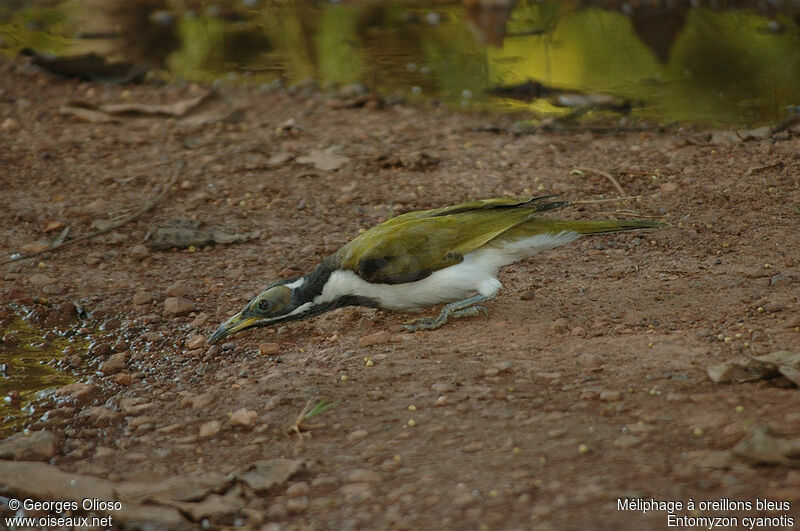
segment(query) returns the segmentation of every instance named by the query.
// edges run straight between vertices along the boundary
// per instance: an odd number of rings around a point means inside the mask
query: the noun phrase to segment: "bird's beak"
[[[233,316],[219,327],[207,340],[209,344],[214,343],[237,332],[257,325],[261,319],[256,316],[244,317],[241,311]]]

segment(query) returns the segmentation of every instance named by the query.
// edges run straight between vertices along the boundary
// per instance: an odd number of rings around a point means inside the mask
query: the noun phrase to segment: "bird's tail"
[[[570,220],[550,218],[534,218],[519,226],[525,233],[534,234],[544,233],[557,234],[564,232],[570,232],[585,235],[635,230],[651,231],[670,226],[666,223],[648,220],[618,220],[612,219],[590,220]]]
[[[621,220],[607,219],[605,220],[563,220],[563,227],[559,230],[567,230],[577,232],[581,234],[594,234],[616,232],[635,230],[656,230],[668,226],[666,223],[648,220]]]

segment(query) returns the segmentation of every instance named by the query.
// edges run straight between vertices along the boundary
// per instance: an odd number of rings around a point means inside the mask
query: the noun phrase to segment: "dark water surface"
[[[716,8],[691,7],[699,2],[665,2],[673,7],[637,7],[615,2],[521,1],[512,6],[480,9],[457,3],[261,1],[187,2],[178,10],[175,3],[158,0],[90,1],[7,1],[0,9],[0,52],[13,55],[25,47],[62,56],[95,51],[108,57],[150,63],[166,78],[228,83],[295,84],[311,78],[325,86],[361,83],[384,94],[399,94],[409,98],[435,98],[462,109],[524,111],[533,119],[585,111],[625,115],[661,123],[678,121],[712,125],[753,125],[775,122],[796,111],[800,101],[800,5],[775,1],[770,12],[715,3]]]

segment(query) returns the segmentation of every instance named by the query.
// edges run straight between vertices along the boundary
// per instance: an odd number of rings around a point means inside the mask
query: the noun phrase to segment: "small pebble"
[[[231,427],[241,427],[249,429],[254,425],[258,417],[257,411],[245,409],[244,407],[229,414],[229,423]]]
[[[553,332],[560,334],[566,333],[569,329],[568,322],[564,317],[557,319],[551,323],[550,327]]]
[[[182,297],[170,297],[166,299],[165,298],[163,312],[164,317],[170,317],[186,315],[195,309],[195,304],[191,301]]]
[[[197,334],[190,336],[186,343],[186,349],[191,350],[199,349],[205,345],[207,339],[202,335]]]
[[[221,429],[221,422],[217,420],[212,420],[201,425],[199,431],[199,437],[203,439],[213,438],[218,434]]]
[[[359,347],[365,347],[387,343],[391,340],[392,336],[390,332],[385,330],[381,330],[372,334],[367,335],[360,338],[359,343]]]
[[[132,303],[135,305],[143,305],[151,303],[153,300],[152,294],[146,291],[140,291],[135,293],[132,299]]]

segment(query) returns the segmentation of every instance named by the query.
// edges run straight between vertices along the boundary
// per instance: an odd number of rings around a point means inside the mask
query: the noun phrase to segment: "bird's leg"
[[[475,296],[448,304],[444,307],[436,318],[422,318],[414,320],[411,324],[402,326],[405,330],[413,332],[421,330],[432,330],[440,327],[447,322],[449,318],[470,317],[482,312],[488,315],[486,308],[476,304],[490,299],[490,297],[480,294],[473,295]]]

